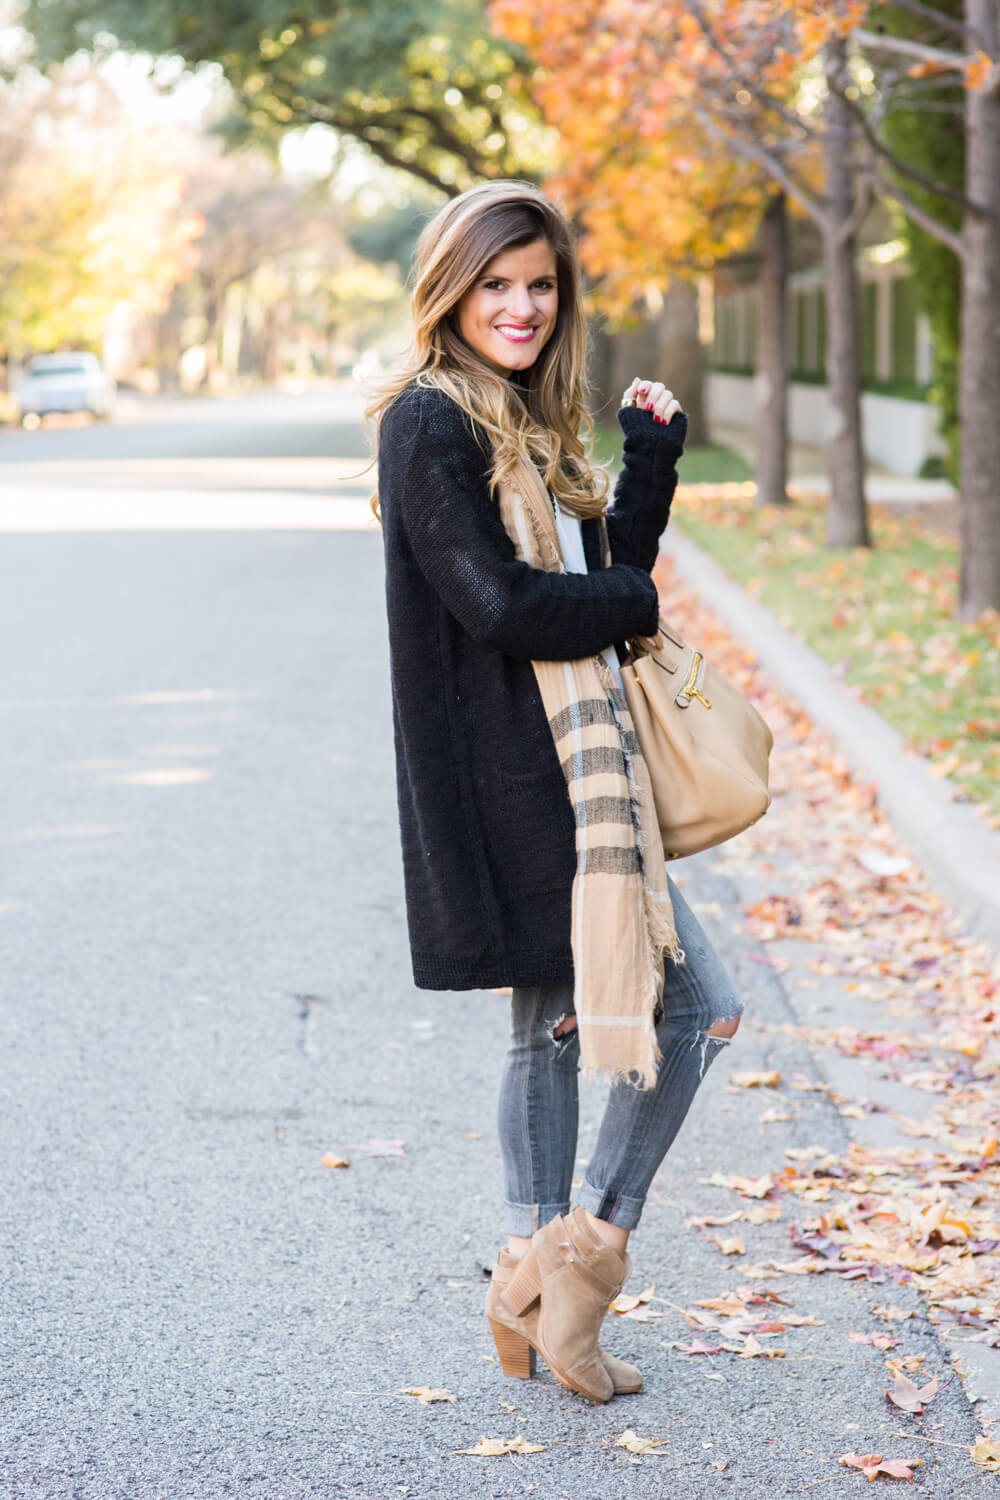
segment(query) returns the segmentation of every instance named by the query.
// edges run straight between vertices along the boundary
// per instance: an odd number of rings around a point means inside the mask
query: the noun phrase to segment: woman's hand
[[[650,411],[657,423],[669,423],[673,416],[682,410],[680,403],[662,382],[655,382],[636,376],[625,391],[622,400],[622,405],[637,405]]]

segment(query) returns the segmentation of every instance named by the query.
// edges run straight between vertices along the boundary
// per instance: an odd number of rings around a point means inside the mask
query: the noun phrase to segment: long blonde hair
[[[559,209],[531,184],[507,180],[481,183],[450,200],[424,228],[418,242],[411,310],[414,332],[402,364],[383,384],[364,415],[375,422],[374,452],[377,457],[382,421],[395,398],[409,385],[444,390],[481,427],[491,447],[490,487],[494,487],[524,458],[534,461],[561,509],[582,518],[604,514],[609,484],[606,470],[591,458],[593,425],[584,401],[587,339],[576,250],[569,224]],[[497,373],[460,337],[456,307],[496,255],[539,239],[548,241],[557,265],[558,310],[554,331],[532,366],[510,379]],[[586,446],[580,436],[581,426],[588,432]],[[377,494],[371,506],[378,516]]]

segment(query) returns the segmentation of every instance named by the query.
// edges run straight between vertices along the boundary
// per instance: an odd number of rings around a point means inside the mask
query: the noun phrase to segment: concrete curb
[[[1000,834],[988,829],[970,804],[953,801],[960,788],[945,778],[930,777],[921,759],[905,749],[902,736],[873,710],[858,701],[817,654],[781,626],[771,613],[733,581],[700,547],[671,527],[663,538],[662,550],[674,560],[685,578],[754,651],[763,667],[798,701],[815,722],[835,735],[854,772],[877,784],[880,805],[922,865],[940,895],[952,905],[966,929],[1000,949]]]

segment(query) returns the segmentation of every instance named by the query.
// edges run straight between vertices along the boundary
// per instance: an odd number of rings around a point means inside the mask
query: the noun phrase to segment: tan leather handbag
[[[770,804],[767,767],[774,738],[765,720],[747,698],[663,621],[659,624],[665,646],[651,652],[644,641],[631,642],[629,660],[621,669],[625,692],[643,754],[648,764],[666,859],[678,858],[716,845],[740,833],[762,816]]]

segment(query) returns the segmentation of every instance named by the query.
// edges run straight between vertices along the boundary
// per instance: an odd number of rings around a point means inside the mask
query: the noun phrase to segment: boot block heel
[[[535,1374],[536,1362],[535,1350],[522,1335],[491,1319],[490,1326],[503,1372],[508,1375],[524,1378],[530,1378]]]
[[[514,1274],[502,1295],[504,1302],[517,1316],[521,1316],[541,1294],[541,1277],[534,1251],[529,1249],[522,1257]]]

